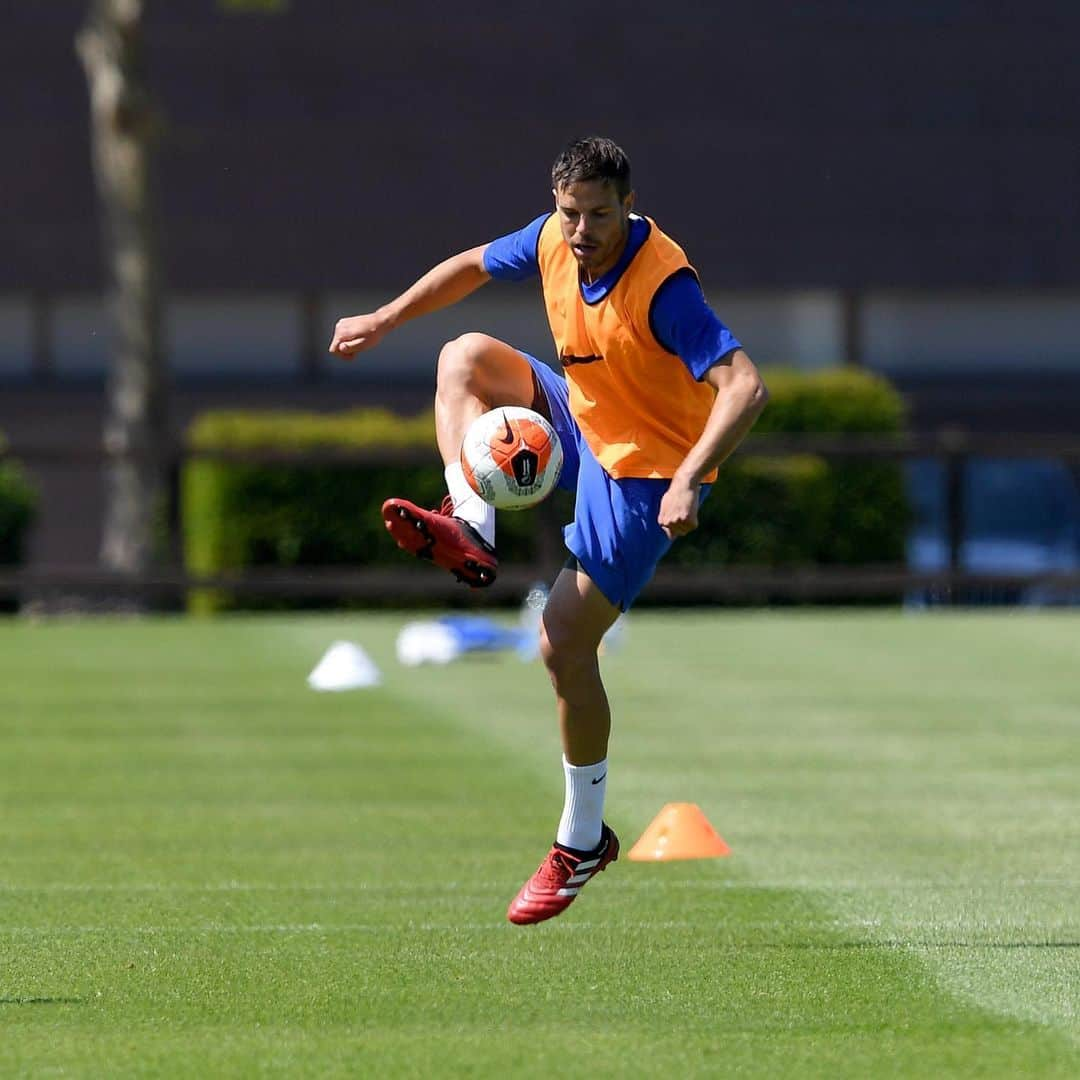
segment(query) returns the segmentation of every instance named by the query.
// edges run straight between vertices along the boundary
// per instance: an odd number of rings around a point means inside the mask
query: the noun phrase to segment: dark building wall
[[[226,15],[210,0],[151,2],[147,61],[168,125],[158,155],[169,281],[177,289],[396,287],[445,254],[517,227],[547,207],[549,161],[568,138],[587,131],[607,132],[625,145],[633,161],[640,207],[681,240],[711,287],[828,286],[844,287],[1057,286],[1080,284],[1080,63],[1080,4],[1024,5],[962,2],[747,4],[688,2],[575,6],[292,0],[283,15]],[[6,115],[0,181],[0,290],[94,288],[101,276],[89,170],[86,89],[71,42],[88,0],[45,0],[11,6],[0,42],[0,102]]]

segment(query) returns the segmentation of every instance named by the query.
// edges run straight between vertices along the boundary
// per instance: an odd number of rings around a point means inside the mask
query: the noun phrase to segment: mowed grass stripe
[[[878,865],[917,900],[897,905],[887,896],[845,895],[844,907],[862,906],[855,922],[901,933],[912,949],[933,948],[944,958],[950,947],[1025,948],[1030,924],[1043,930],[1034,947],[1057,947],[1059,970],[1030,982],[1016,981],[1020,994],[989,993],[995,1006],[1076,1032],[1076,995],[1046,992],[1080,981],[1075,944],[1080,935],[1075,878],[1037,894],[1025,882],[984,897],[966,913],[955,903],[944,926],[933,925],[942,888],[960,895],[972,892],[971,871],[1000,867],[1003,887],[1023,866],[1080,870],[1078,770],[1075,752],[1080,696],[1069,673],[1079,653],[1076,615],[964,615],[933,619],[906,618],[895,613],[861,616],[679,614],[652,618],[652,638],[608,659],[618,732],[636,724],[621,744],[640,787],[657,791],[652,809],[671,798],[697,798],[728,810],[732,777],[736,792],[747,790],[749,856],[755,858],[755,842],[781,840],[779,869],[797,862],[822,873],[837,867]],[[940,865],[942,879],[918,895],[905,885],[906,870]],[[944,959],[936,972],[945,985],[969,993],[972,984],[960,965]],[[801,799],[814,805],[807,836],[792,826],[791,806]],[[774,817],[780,807],[785,836],[762,834],[762,823]],[[672,685],[685,689],[689,707],[671,709]],[[610,783],[618,793],[620,762]],[[905,913],[919,908],[914,926]],[[642,659],[656,649],[656,664]]]
[[[122,951],[130,986],[108,969],[99,974],[109,986],[105,1000],[91,996],[49,1008],[22,1007],[4,1013],[25,1056],[85,1074],[97,1074],[87,1062],[112,1059],[110,1075],[146,1075],[156,1059],[163,1075],[188,1075],[224,1063],[227,1075],[286,1067],[308,1076],[377,1068],[391,1075],[500,1075],[500,1069],[528,1077],[565,1066],[566,1045],[588,1037],[590,1026],[603,1019],[609,1046],[595,1068],[600,1075],[711,1075],[729,1073],[811,1076],[922,1075],[930,1068],[948,1075],[1068,1076],[1068,1058],[1052,1039],[1034,1037],[1030,1027],[916,994],[903,962],[884,964],[879,951],[844,954],[842,965],[820,951],[698,951],[694,935],[650,926],[640,930],[616,922],[581,933],[561,928],[545,948],[503,931],[494,950],[491,930],[446,929],[438,940],[365,936],[349,953],[357,969],[342,979],[330,959],[344,946],[336,936],[245,939],[242,964],[223,940],[203,941],[182,933],[154,942],[122,941],[96,952],[91,941],[76,944],[87,969]],[[608,955],[605,972],[579,972],[564,948],[592,960],[601,948]],[[860,988],[857,1012],[839,1018],[837,986]],[[152,969],[154,986],[175,986],[175,997],[159,991],[147,1001],[145,967]],[[187,1034],[185,1055],[170,1062],[164,1054],[178,1045],[177,1030]],[[829,982],[807,976],[825,960]],[[272,1048],[260,1040],[263,1030],[275,1033]],[[419,970],[437,971],[438,979],[417,979]],[[107,1025],[97,1018],[105,1011],[116,1018]],[[555,1014],[576,1004],[569,1016]]]
[[[838,797],[845,819],[843,827],[827,836],[835,851],[847,848],[845,833],[861,828],[865,835],[863,844],[856,844],[860,872],[865,872],[865,841],[883,836],[883,815],[871,805],[871,813],[863,813],[861,822],[853,820],[851,806],[859,806],[859,797],[888,802],[891,792],[881,787],[880,778],[872,768],[866,771],[866,794],[853,790],[852,779],[866,768],[858,759],[869,749],[872,755],[888,736],[881,722],[881,696],[876,694],[873,684],[893,634],[917,646],[913,654],[902,656],[898,672],[885,682],[899,699],[898,708],[886,700],[885,716],[894,716],[901,710],[904,718],[900,735],[891,738],[889,757],[894,760],[907,744],[907,729],[913,724],[936,743],[929,751],[932,760],[937,760],[938,784],[942,791],[949,794],[957,786],[948,774],[959,765],[971,776],[971,757],[968,747],[958,746],[955,751],[956,762],[938,760],[932,756],[941,754],[940,729],[969,733],[972,717],[965,712],[981,699],[978,682],[968,678],[957,683],[946,669],[951,661],[949,650],[940,648],[931,620],[905,619],[893,614],[855,618],[829,617],[822,619],[797,615],[791,620],[757,615],[698,619],[682,612],[667,620],[659,619],[659,635],[652,640],[664,642],[657,654],[662,665],[643,663],[641,650],[628,649],[624,655],[612,657],[607,664],[617,669],[611,681],[616,698],[620,693],[629,700],[630,708],[624,712],[617,709],[617,729],[627,720],[643,716],[642,704],[655,699],[656,710],[644,714],[644,725],[632,735],[647,738],[659,727],[663,729],[659,738],[667,748],[675,747],[677,783],[669,782],[665,792],[658,794],[653,810],[674,791],[686,791],[694,782],[687,772],[685,748],[689,746],[695,759],[702,740],[700,730],[691,731],[687,739],[680,740],[678,730],[673,731],[672,710],[665,706],[669,687],[672,683],[699,693],[727,705],[734,685],[736,701],[747,662],[768,665],[768,671],[751,671],[750,693],[752,734],[749,740],[757,752],[762,742],[772,743],[770,756],[775,758],[779,741],[777,737],[786,733],[777,727],[795,719],[795,738],[783,741],[792,747],[791,761],[783,761],[780,772],[784,785],[776,805],[791,807],[790,788],[819,800],[828,788],[821,783],[820,767],[830,764],[838,751],[852,757],[856,763]],[[1025,942],[1000,940],[1011,928],[1000,924],[980,928],[979,934],[971,934],[971,924],[964,926],[968,941],[962,941],[949,929],[899,938],[913,949],[928,947],[943,952],[952,946],[967,947],[973,942],[985,942],[992,948],[1023,946]],[[841,728],[839,734],[829,736],[834,746],[807,770],[807,758],[814,756],[814,732],[800,738],[801,711],[808,697],[812,706],[816,696],[822,698],[826,707],[821,712],[819,727]],[[997,621],[976,616],[968,619],[950,620],[938,624],[946,641],[969,640],[970,634],[964,622],[972,622],[977,634],[985,624],[993,630]],[[780,636],[794,639],[797,679],[787,678],[776,659],[787,645],[763,640],[778,632]],[[524,706],[534,717],[550,711],[542,678],[527,687]],[[1062,666],[1058,662],[1048,668],[1056,677],[1056,682],[1045,684],[1045,652],[1039,652],[1031,673],[1045,695],[1049,684],[1051,694],[1061,689]],[[676,729],[679,715],[703,720],[724,732],[733,713],[726,709],[716,725],[716,710],[676,709]],[[1053,914],[1048,931],[1062,930],[1061,924],[1076,907],[1062,904],[1061,895],[1051,895],[1043,907]],[[767,687],[771,694],[778,666],[781,670],[779,701],[776,708],[769,706],[769,719],[762,734],[762,690]],[[837,705],[853,710],[858,723],[854,725],[859,737],[854,746],[836,719]],[[925,683],[912,680],[914,671],[936,684],[934,692],[937,698],[944,698],[944,707],[924,712]],[[462,722],[482,726],[493,718],[504,720],[505,714],[479,706]],[[904,803],[914,803],[921,809],[927,800],[925,792],[909,791],[891,798],[901,806],[888,806],[887,810],[905,810]],[[1075,807],[1076,769],[1058,768],[1070,806]],[[440,687],[457,678],[463,680],[485,675],[483,667],[477,667],[470,673],[465,665],[458,672],[437,676]],[[977,652],[973,655],[965,653],[959,668],[980,675],[984,670],[984,657]],[[808,641],[816,646],[821,641],[835,643],[809,665],[799,651],[805,652]],[[723,760],[714,769],[711,760],[706,770],[710,785],[703,794],[715,794],[715,776],[730,776]],[[745,772],[749,786],[761,794],[761,763],[750,762]],[[1055,621],[1061,651],[1070,654],[1067,619]],[[849,670],[858,670],[864,677],[839,683],[826,682],[822,691],[822,680]],[[1011,653],[1012,644],[1004,645],[992,638],[984,643],[983,653]],[[646,776],[655,776],[658,755],[651,749],[641,769]],[[734,726],[738,737],[747,740],[745,715],[734,712]],[[806,793],[798,791],[800,774],[813,773],[815,763],[820,773],[810,781]],[[999,782],[1010,774],[999,769],[976,776],[977,782],[990,778]],[[1028,822],[1029,829],[1046,836],[1047,821],[1033,817]],[[504,725],[496,729],[496,736],[513,742],[517,733]],[[1006,636],[1023,638],[1025,631],[1014,622],[1006,629]],[[1027,926],[1023,920],[1031,915],[1029,903],[1021,903],[1020,928]],[[968,887],[962,880],[953,884],[945,876],[946,886],[967,893]],[[793,718],[786,697],[792,693],[800,714]],[[855,922],[879,926],[883,919],[872,916]],[[1008,768],[1018,759],[1010,752],[1000,757]],[[1048,936],[1051,945],[1068,943],[1067,932],[1065,938]],[[1075,919],[1062,928],[1075,937]],[[891,880],[900,887],[904,885],[902,875],[896,872]],[[711,682],[701,678],[702,671],[711,671],[714,677]],[[913,756],[912,751],[899,754],[900,763]],[[1058,730],[1075,730],[1075,720],[1071,726],[1058,724]],[[1025,1004],[1008,1002],[1011,1008],[1023,1011]],[[1048,770],[1043,762],[1040,782],[1045,782]],[[923,641],[921,625],[929,628],[928,640]],[[414,680],[410,685],[414,691],[426,684]],[[947,863],[943,865],[946,875],[954,872],[954,867]],[[836,686],[845,686],[849,692],[838,696]],[[976,837],[986,840],[986,830],[977,830]],[[962,706],[954,716],[953,705],[958,699]],[[614,791],[618,790],[617,768],[613,783]],[[619,660],[626,660],[625,669],[618,670]],[[536,685],[542,689],[540,698],[533,692]],[[926,756],[926,752],[915,750],[914,757]],[[997,696],[998,690],[992,686],[987,693]],[[1021,738],[1013,731],[1009,731],[1009,739]],[[886,850],[887,866],[894,865]],[[1018,819],[1013,819],[1013,832],[1017,831]],[[680,663],[688,669],[682,678]],[[873,702],[874,708],[865,709],[866,702]],[[733,656],[735,662],[726,664],[725,659]],[[816,869],[821,872],[823,864],[818,860]],[[705,737],[717,742],[710,731]],[[1066,705],[1073,703],[1066,692]],[[886,896],[885,911],[891,906]],[[1075,709],[1064,717],[1075,716]],[[935,833],[941,823],[934,822]],[[630,685],[620,687],[620,680]],[[1015,899],[1015,889],[1009,899]]]
[[[1037,938],[1062,947],[1043,957],[1024,953],[986,963],[985,997],[968,955],[937,951],[932,962],[944,987],[1007,1012],[1053,1024],[1077,1039],[1080,957],[1074,946],[1080,935],[1080,763],[1075,750],[1080,729],[1080,686],[1074,678],[1080,623],[1074,614],[963,615],[924,619],[888,614],[843,618],[749,616],[742,624],[753,647],[737,646],[738,662],[727,666],[733,682],[749,676],[759,689],[724,717],[720,730],[772,730],[777,737],[757,763],[721,738],[719,756],[705,755],[706,770],[748,775],[738,806],[756,857],[767,856],[779,867],[831,876],[850,871],[893,876],[897,897],[850,892],[838,898],[838,912],[880,921],[879,933],[918,942],[978,941],[996,945]],[[776,657],[790,658],[805,680],[809,702],[802,705],[786,679],[776,690],[768,672]],[[671,678],[703,662],[700,635],[672,664]],[[1052,873],[1062,876],[1061,889],[1037,889],[1023,881]],[[930,869],[938,881],[921,891],[905,887],[908,877],[925,876]],[[977,882],[996,873],[1002,886],[981,890]],[[806,816],[789,813],[802,801]]]
[[[387,662],[395,620],[137,624],[41,627],[77,650],[94,688],[93,718],[79,711],[77,685],[60,693],[29,685],[0,729],[43,733],[42,755],[22,756],[19,798],[4,803],[33,833],[35,782],[39,773],[43,830],[4,861],[4,879],[46,885],[40,925],[79,926],[74,917],[98,915],[99,933],[42,947],[41,941],[10,941],[1,995],[14,1042],[0,1046],[0,1064],[65,1063],[78,1074],[189,1075],[209,1069],[224,1074],[348,1075],[377,1066],[386,1075],[537,1074],[564,1066],[570,1043],[608,1033],[599,1074],[922,1075],[931,1066],[952,1075],[1069,1075],[1076,1064],[1066,1045],[1036,1029],[942,997],[919,959],[830,908],[835,883],[860,876],[825,865],[801,876],[801,889],[776,842],[791,808],[740,840],[724,864],[637,868],[621,862],[564,919],[526,934],[502,923],[502,909],[557,812],[558,775],[551,776],[550,705],[542,678],[526,679],[516,662],[490,661],[447,669],[439,679],[389,668],[389,687],[372,695],[316,698],[301,687],[306,670],[334,635],[366,642]],[[66,769],[66,788],[50,781],[48,735],[136,728],[161,737],[134,746],[125,767],[121,745],[112,784],[101,784],[101,759],[81,790],[78,769]],[[657,807],[647,783],[619,795],[618,813],[642,825]],[[101,889],[98,897],[63,893],[74,876],[88,883],[166,885],[144,897]],[[663,784],[677,763],[654,748],[627,768]],[[289,890],[298,881],[408,884],[413,890]],[[684,770],[681,778],[712,796],[712,762]],[[148,776],[164,784],[175,768],[163,812]],[[763,806],[783,777],[761,773]],[[24,900],[0,922],[26,928]],[[440,897],[439,882],[478,882]],[[97,851],[66,842],[98,835]],[[324,743],[305,754],[304,730]],[[134,661],[147,679],[122,680]],[[201,918],[232,928],[208,934]],[[382,926],[382,932],[352,932],[346,926]],[[79,984],[83,995],[47,987]]]

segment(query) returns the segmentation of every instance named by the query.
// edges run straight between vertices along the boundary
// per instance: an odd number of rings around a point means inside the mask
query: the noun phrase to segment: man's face
[[[628,219],[635,195],[631,192],[621,200],[614,186],[601,180],[591,180],[571,183],[554,191],[555,203],[563,238],[569,246],[587,280],[594,281],[614,266],[624,249],[629,227]]]

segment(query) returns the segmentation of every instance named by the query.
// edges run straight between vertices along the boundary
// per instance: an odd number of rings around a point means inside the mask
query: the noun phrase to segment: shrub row
[[[443,471],[435,449],[434,418],[431,412],[404,419],[379,408],[331,414],[271,411],[210,411],[196,420],[188,433],[188,447],[195,452],[229,451],[371,451],[371,461],[363,463],[257,463],[201,457],[190,459],[183,470],[181,498],[185,563],[189,572],[207,575],[249,567],[271,567],[399,564],[400,554],[383,526],[380,507],[387,497],[404,495],[423,506],[438,506],[445,492]],[[507,514],[500,519],[499,555],[508,562],[524,562],[535,556],[535,531],[530,527],[531,515]],[[232,597],[202,589],[189,598],[189,608],[207,613],[236,605]],[[393,451],[409,451],[410,463],[396,463]],[[428,464],[411,464],[417,455],[430,457]],[[271,601],[248,601],[251,606],[277,606]]]
[[[16,462],[0,459],[0,564],[17,564],[23,561],[27,534],[34,517],[37,504],[37,496],[21,468]],[[6,440],[0,434],[0,452],[6,447]]]
[[[827,461],[815,455],[778,459],[737,456],[723,467],[701,514],[701,528],[675,546],[665,562],[669,565],[743,564],[766,565],[864,565],[902,561],[909,515],[901,467],[894,462],[878,460]],[[852,369],[834,369],[810,374],[788,371],[767,372],[770,402],[756,424],[753,434],[893,434],[904,430],[905,406],[898,392],[883,378]]]
[[[269,567],[398,564],[401,558],[381,523],[380,505],[386,497],[403,494],[422,505],[437,505],[445,491],[441,466],[435,452],[432,413],[404,419],[382,410],[360,410],[331,415],[290,412],[217,411],[202,415],[189,430],[189,448],[203,455],[249,451],[371,451],[371,463],[254,463],[200,455],[189,460],[183,472],[182,511],[186,565],[191,572],[205,574],[257,566]],[[702,529],[676,544],[666,563],[687,566],[745,563],[776,565],[891,562],[902,558],[907,512],[899,467],[889,462],[832,463],[811,455],[772,460],[742,455],[726,464],[702,513]],[[816,374],[769,372],[771,400],[756,429],[761,432],[894,432],[903,428],[902,400],[886,382],[862,372],[842,370]],[[500,514],[498,542],[502,562],[524,563],[537,558],[536,514]],[[203,590],[191,599],[195,610],[211,611],[234,605],[231,598]],[[393,450],[430,453],[429,465],[394,463]],[[546,514],[568,520],[573,504],[560,492]]]

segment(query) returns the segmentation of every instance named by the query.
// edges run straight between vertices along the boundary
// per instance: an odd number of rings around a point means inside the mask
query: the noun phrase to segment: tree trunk
[[[163,504],[168,464],[166,458],[168,431],[167,387],[161,344],[160,266],[156,247],[150,152],[156,121],[141,68],[143,0],[93,0],[86,23],[75,41],[89,84],[94,171],[102,217],[113,347],[108,370],[104,447],[112,457],[108,466],[105,519],[101,551],[102,564],[119,573],[135,576],[148,571],[155,549],[154,524]]]

